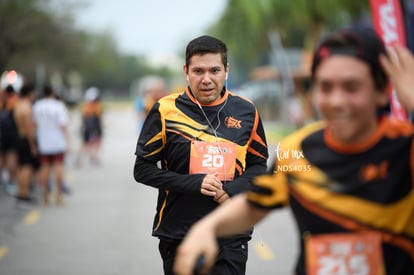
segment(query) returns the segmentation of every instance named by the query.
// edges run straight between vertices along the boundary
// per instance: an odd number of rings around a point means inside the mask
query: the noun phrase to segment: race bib
[[[340,234],[327,234],[312,236],[306,239],[306,264],[307,274],[312,275],[385,275],[384,269],[380,234],[374,233],[342,233]]]
[[[236,152],[236,147],[233,143],[227,142],[215,142],[193,141],[191,144],[190,166],[189,170],[190,174],[217,174],[218,179],[222,181],[232,181],[234,177],[235,168]]]

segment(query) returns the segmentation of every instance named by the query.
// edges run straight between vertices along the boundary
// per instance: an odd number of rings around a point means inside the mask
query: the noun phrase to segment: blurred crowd
[[[71,193],[65,180],[65,158],[72,149],[68,130],[70,123],[69,111],[65,103],[50,85],[44,85],[40,89],[25,81],[22,75],[13,70],[3,72],[1,77],[0,96],[0,184],[2,188],[2,192],[14,197],[17,206],[28,207],[39,204],[49,205],[51,200],[57,205],[64,205],[63,195]],[[100,100],[100,90],[96,87],[91,87],[85,91],[84,101],[80,108],[81,117],[80,132],[81,145],[76,154],[76,164],[81,166],[86,159],[93,165],[99,165],[99,152],[102,134],[102,128],[101,121],[103,110]]]

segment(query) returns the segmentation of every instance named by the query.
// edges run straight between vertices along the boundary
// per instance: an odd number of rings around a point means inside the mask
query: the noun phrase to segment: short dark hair
[[[10,94],[15,92],[15,90],[13,86],[9,84],[9,85],[6,86],[5,91],[5,92]]]
[[[214,37],[206,35],[204,35],[194,39],[190,41],[186,48],[186,67],[189,68],[191,58],[195,55],[203,55],[209,53],[220,53],[221,55],[222,61],[225,68],[227,67],[228,60],[227,55],[227,48],[224,42]]]
[[[354,27],[340,30],[329,35],[324,39],[314,52],[313,61],[311,69],[311,80],[314,81],[316,69],[325,58],[335,54],[337,54],[353,56],[363,61],[369,65],[371,74],[376,88],[381,90],[387,87],[389,80],[387,75],[379,62],[379,58],[381,54],[386,55],[386,49],[382,40],[372,28],[360,28]]]
[[[29,83],[23,85],[20,91],[20,95],[23,97],[25,97],[30,94],[35,92],[35,86],[33,84]]]
[[[43,89],[43,94],[45,97],[49,97],[54,94],[54,92],[51,86],[49,85],[45,85]]]

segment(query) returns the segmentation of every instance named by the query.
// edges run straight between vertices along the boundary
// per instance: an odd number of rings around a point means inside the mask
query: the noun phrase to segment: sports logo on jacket
[[[229,116],[225,118],[225,123],[228,128],[233,128],[240,129],[241,127],[241,120],[238,120],[231,116]]]
[[[382,161],[381,163],[377,164],[372,164],[372,163],[362,166],[360,172],[361,177],[364,182],[370,182],[376,180],[381,180],[386,178],[388,174],[389,166],[389,165],[388,161]]]

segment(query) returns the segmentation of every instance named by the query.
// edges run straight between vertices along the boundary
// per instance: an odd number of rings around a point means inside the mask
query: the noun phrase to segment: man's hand
[[[380,61],[384,69],[390,78],[394,86],[400,101],[408,111],[414,111],[414,56],[407,48],[397,45],[393,47],[388,49],[388,57],[384,56],[380,56]]]
[[[224,202],[230,198],[228,194],[223,190],[219,190],[216,192],[216,196],[214,197],[214,201],[215,201],[220,204]]]
[[[216,197],[218,192],[220,191],[224,191],[222,189],[222,184],[220,180],[218,179],[216,175],[213,175],[209,174],[207,175],[206,175],[202,182],[201,187],[201,191],[200,189],[201,194],[208,196],[215,197]]]
[[[175,259],[174,266],[173,268],[176,275],[192,275],[197,261],[202,255],[204,258],[204,265],[199,269],[199,274],[207,274],[214,264],[218,251],[218,247],[213,228],[205,222],[198,223],[193,226],[177,249],[177,253]]]

